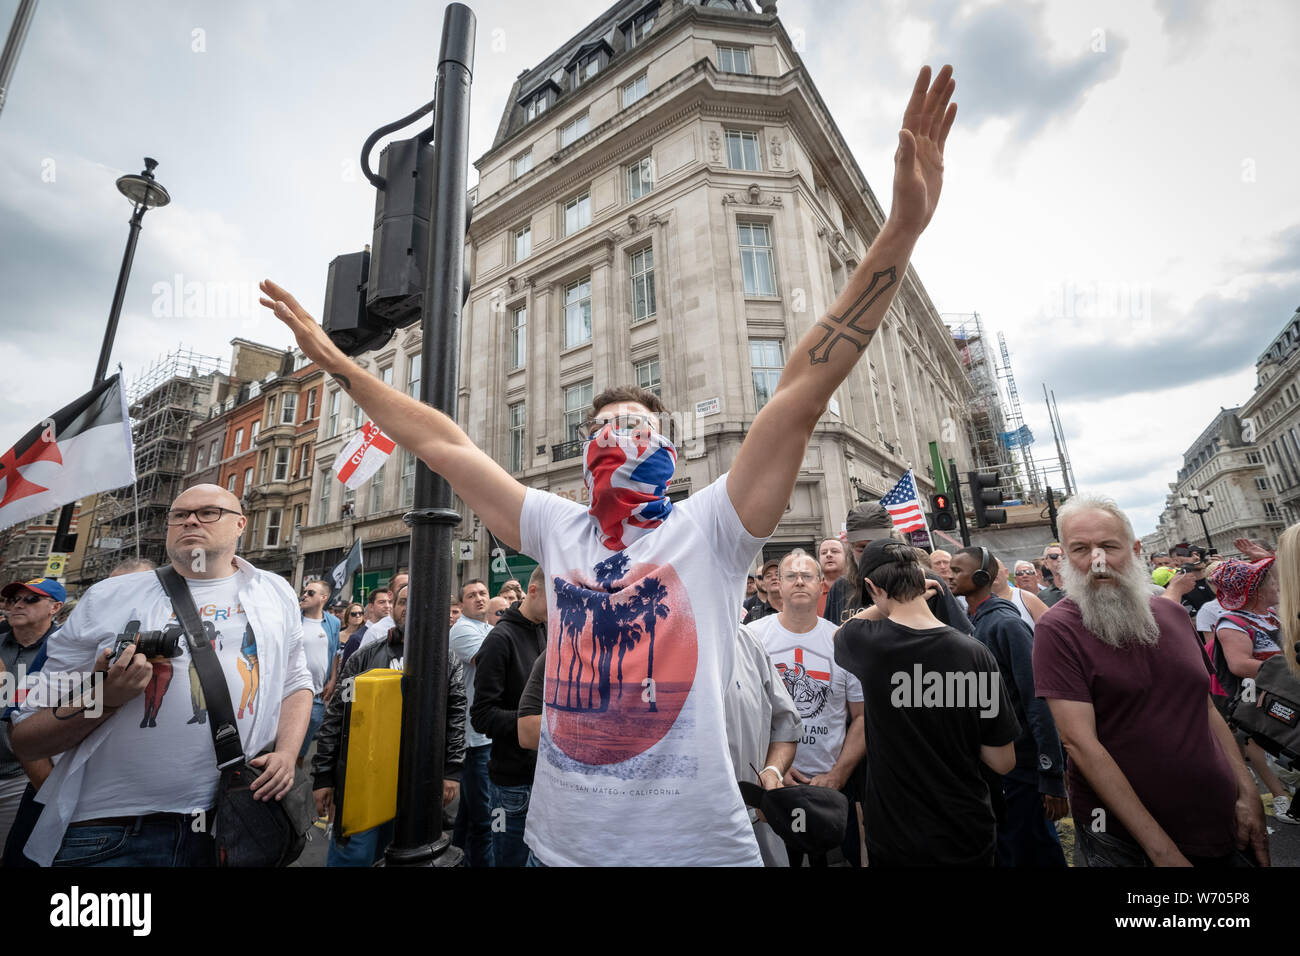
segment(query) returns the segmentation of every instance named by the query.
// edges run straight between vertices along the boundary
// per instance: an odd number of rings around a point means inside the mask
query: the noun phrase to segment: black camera
[[[161,631],[139,631],[140,621],[134,620],[128,622],[123,632],[117,636],[109,662],[110,667],[130,647],[132,654],[141,653],[148,659],[164,658],[168,659],[181,656],[180,643],[183,636],[183,630],[179,624],[174,624]],[[204,622],[205,629],[213,626],[208,622]]]

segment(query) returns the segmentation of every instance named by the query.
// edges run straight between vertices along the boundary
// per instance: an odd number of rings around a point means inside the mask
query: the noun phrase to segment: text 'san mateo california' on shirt
[[[524,841],[546,865],[761,865],[761,857],[734,776],[725,733],[723,684],[732,670],[746,571],[763,543],[745,530],[726,492],[726,474],[675,507],[662,525],[616,553],[603,547],[585,508],[551,493],[528,489],[521,516],[522,551],[541,562],[547,574],[548,636],[541,740]]]
[[[1102,642],[1084,627],[1079,607],[1069,597],[1055,604],[1037,623],[1033,655],[1035,687],[1039,697],[1092,703],[1094,710],[1097,737],[1124,774],[1141,803],[1185,855],[1215,857],[1231,853],[1234,847],[1233,825],[1238,781],[1210,726],[1209,704],[1211,667],[1184,607],[1159,596],[1149,599],[1160,632],[1158,644],[1115,648]],[[1074,761],[1070,761],[1067,779],[1071,808],[1077,826],[1101,818],[1094,813],[1103,806]],[[1104,816],[1107,833],[1132,840],[1114,812]]]

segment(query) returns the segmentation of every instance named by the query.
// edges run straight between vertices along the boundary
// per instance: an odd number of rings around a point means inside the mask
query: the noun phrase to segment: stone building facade
[[[886,218],[778,17],[742,3],[665,3],[617,3],[542,62],[520,74],[503,109],[494,143],[475,163],[479,176],[467,246],[472,285],[460,337],[459,422],[475,442],[524,483],[584,501],[577,423],[590,416],[592,397],[613,384],[633,383],[657,391],[671,410],[680,460],[669,495],[683,498],[723,475],[802,335],[827,311]],[[838,390],[812,440],[787,514],[768,547],[778,553],[837,532],[855,500],[880,497],[912,466],[923,496],[933,490],[928,443],[968,468],[966,409],[972,395],[951,338],[915,272],[908,269],[889,314],[849,380]],[[325,523],[304,532],[304,574],[336,563],[355,536],[393,550],[390,566],[401,567],[406,528],[398,528],[409,464],[400,450],[385,467],[379,494],[360,493],[349,515],[341,510],[341,487],[322,466],[315,473],[313,521]],[[518,568],[468,513],[457,535],[475,555],[459,564],[459,576],[496,580]],[[395,385],[407,387],[423,343],[412,326],[363,363],[374,373],[390,368]],[[348,436],[322,426],[319,461],[331,460]],[[347,422],[352,403],[338,392],[340,422]]]
[[[1300,307],[1257,361],[1257,385],[1253,394],[1239,411],[1245,429],[1250,433],[1262,456],[1268,485],[1281,521],[1287,525],[1300,521]]]

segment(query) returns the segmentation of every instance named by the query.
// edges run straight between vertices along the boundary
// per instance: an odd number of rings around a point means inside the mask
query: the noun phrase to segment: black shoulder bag
[[[170,564],[156,571],[182,627],[203,690],[220,778],[211,828],[216,847],[218,865],[228,867],[286,867],[300,856],[313,820],[309,778],[300,767],[296,772],[293,787],[281,800],[262,801],[255,798],[249,787],[261,772],[247,765],[227,683],[209,635],[201,620],[186,581]]]

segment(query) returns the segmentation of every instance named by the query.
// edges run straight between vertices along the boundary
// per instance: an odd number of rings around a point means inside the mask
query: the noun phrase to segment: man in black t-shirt
[[[867,746],[864,815],[869,866],[992,866],[997,842],[995,817],[981,763],[1002,775],[1015,767],[1014,741],[1021,731],[993,656],[983,645],[937,620],[927,605],[927,580],[912,548],[885,540],[871,542],[859,560],[874,605],[844,625],[835,637],[835,662],[860,678],[864,694]]]

